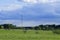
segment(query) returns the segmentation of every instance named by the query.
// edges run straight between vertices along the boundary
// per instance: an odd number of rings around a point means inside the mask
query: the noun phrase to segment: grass
[[[15,30],[17,29],[13,30],[8,30],[0,29],[0,40],[60,40],[60,35],[54,34],[53,35],[52,31],[45,31],[39,30],[38,32],[40,33],[36,34],[35,32],[37,31],[33,30],[28,30],[27,33],[24,33],[23,30]]]

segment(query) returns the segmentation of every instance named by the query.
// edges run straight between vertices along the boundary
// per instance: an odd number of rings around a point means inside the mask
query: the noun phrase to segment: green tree
[[[14,29],[16,26],[12,24],[3,24],[5,30],[6,29]]]

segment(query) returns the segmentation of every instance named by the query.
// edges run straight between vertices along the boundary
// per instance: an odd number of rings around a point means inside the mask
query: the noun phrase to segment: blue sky
[[[60,0],[0,0],[0,24],[9,23],[16,24],[14,25],[21,26],[21,15],[23,15],[23,25],[26,26],[33,26],[41,24],[60,24]]]

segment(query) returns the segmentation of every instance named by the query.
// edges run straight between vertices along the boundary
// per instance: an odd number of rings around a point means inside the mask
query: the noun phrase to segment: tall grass
[[[0,40],[60,40],[60,35],[53,34],[53,32],[51,31],[46,31],[38,30],[38,34],[37,35],[35,30],[28,30],[25,34],[23,30],[15,30],[17,29],[12,30],[8,30],[0,29]]]

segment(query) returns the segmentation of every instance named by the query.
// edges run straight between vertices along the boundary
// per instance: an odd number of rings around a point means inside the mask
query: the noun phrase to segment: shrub
[[[60,34],[60,29],[56,29],[52,31],[54,32],[52,33],[59,34]]]

